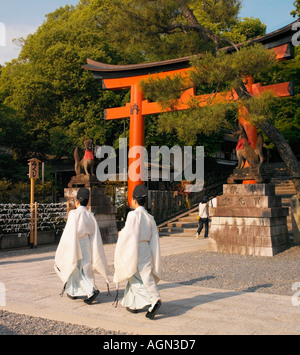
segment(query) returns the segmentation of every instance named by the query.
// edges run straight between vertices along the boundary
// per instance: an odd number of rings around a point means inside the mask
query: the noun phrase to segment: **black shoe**
[[[153,320],[158,311],[161,305],[161,301],[160,300],[158,301],[157,302],[150,313],[149,310],[146,315],[146,317],[152,320],[152,318]]]
[[[67,297],[73,300],[79,299],[77,298],[79,297],[69,295],[68,293],[67,296]]]
[[[126,310],[131,313],[135,313],[134,314],[138,313],[138,310],[136,309],[131,309],[128,307],[126,307]]]
[[[94,300],[99,294],[100,293],[99,290],[95,290],[93,294],[93,295],[88,298],[87,298],[83,301],[87,304],[91,304]]]

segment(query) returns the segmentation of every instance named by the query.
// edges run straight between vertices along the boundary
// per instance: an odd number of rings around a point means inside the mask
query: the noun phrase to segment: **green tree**
[[[295,8],[291,13],[292,16],[293,14],[293,17],[297,17],[300,18],[300,0],[295,0],[294,3]]]
[[[246,17],[239,21],[230,29],[231,30],[226,32],[226,36],[232,40],[233,42],[238,43],[245,42],[245,41],[265,35],[266,33],[267,26],[260,21],[260,19],[252,17],[248,18]]]
[[[95,0],[93,1],[81,1],[76,7],[68,6],[59,9],[48,15],[46,21],[40,26],[36,32],[25,39],[19,39],[22,48],[19,58],[9,63],[1,70],[0,87],[0,96],[2,104],[16,112],[25,133],[23,137],[24,144],[22,154],[25,158],[35,153],[36,156],[49,154],[59,156],[71,156],[75,146],[82,146],[85,137],[91,137],[95,144],[105,144],[114,140],[123,126],[118,121],[104,125],[103,108],[121,104],[122,94],[102,90],[98,82],[93,79],[92,75],[81,68],[88,57],[105,62],[118,61],[118,53],[110,47],[109,41],[98,26],[97,16],[101,16],[102,6],[106,1]],[[14,125],[13,121],[9,120],[12,130]]]
[[[239,20],[238,15],[241,8],[241,1],[237,0],[147,0],[111,0],[105,16],[99,19],[100,26],[104,27],[112,41],[112,45],[123,49],[122,55],[126,63],[144,61],[160,60],[191,55],[210,50],[234,44],[233,40],[241,41],[265,34],[266,27],[258,19],[246,18]]]

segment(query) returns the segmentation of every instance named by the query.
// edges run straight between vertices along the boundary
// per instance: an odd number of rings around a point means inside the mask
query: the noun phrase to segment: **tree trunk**
[[[192,29],[196,30],[201,33],[209,39],[213,41],[215,45],[216,51],[216,53],[219,49],[218,37],[211,31],[205,27],[200,24],[194,14],[192,9],[185,5],[184,7],[184,5],[179,8],[182,12],[189,25]]]
[[[300,201],[300,165],[292,150],[290,146],[280,132],[276,129],[274,125],[267,120],[257,125],[276,147],[282,159],[286,163],[287,170],[293,181],[299,201]]]
[[[214,33],[214,32],[200,24],[195,16],[193,11],[190,7],[186,5],[182,5],[181,7],[180,5],[180,11],[181,9],[183,15],[187,21],[190,28],[190,29],[195,30],[214,42],[216,53],[217,54],[220,48],[219,44],[223,42],[227,42],[231,45],[237,50],[238,50],[238,48],[236,44],[229,39],[224,36],[220,37]]]

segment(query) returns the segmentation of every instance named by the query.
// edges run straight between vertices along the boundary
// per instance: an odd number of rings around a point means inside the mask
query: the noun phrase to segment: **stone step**
[[[295,191],[285,190],[286,191],[281,190],[280,191],[276,191],[276,196],[280,196],[284,198],[285,197],[291,197],[295,195],[296,193]]]
[[[194,232],[184,233],[173,233],[161,232],[159,233],[160,237],[186,237],[188,238],[195,237],[196,231],[192,231]]]
[[[289,235],[290,240],[293,240],[292,220],[291,203],[291,197],[295,195],[296,193],[295,187],[292,181],[287,179],[288,180],[277,182],[275,184],[275,192],[277,196],[281,197],[282,205],[284,207],[288,207],[289,209],[289,214],[287,217],[287,224]]]
[[[197,224],[197,216],[189,216],[184,218],[179,218],[178,221],[181,222],[192,222],[192,223],[196,221]]]
[[[296,190],[294,184],[290,184],[292,185],[279,185],[281,186],[276,185],[275,187],[275,191],[276,195],[281,194],[285,194],[294,195],[296,194]]]
[[[294,195],[296,192],[294,188],[286,187],[282,188],[284,187],[280,188],[276,188],[275,190],[276,194],[280,194],[281,192],[285,193],[289,192],[287,193],[292,194]]]
[[[281,196],[279,194],[279,197],[281,197],[281,202],[284,203],[291,205],[290,204],[291,199],[290,195],[285,195]]]
[[[181,221],[183,222],[177,222],[169,223],[168,222],[167,227],[184,228],[197,228],[198,224],[198,223],[194,222],[196,223],[191,222],[187,222]]]
[[[191,233],[189,232],[193,231],[198,227],[194,228],[187,228],[189,229],[183,228],[179,228],[173,227],[167,228],[169,227],[162,227],[164,228],[160,228],[160,232],[165,233]]]

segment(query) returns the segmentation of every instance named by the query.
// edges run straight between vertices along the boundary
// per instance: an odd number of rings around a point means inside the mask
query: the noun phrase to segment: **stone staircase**
[[[194,207],[189,211],[184,213],[173,219],[158,226],[160,236],[177,237],[195,237],[196,232],[198,227],[197,214],[198,216],[198,207]],[[204,229],[201,234],[202,236],[204,233]]]
[[[292,196],[296,194],[296,191],[294,185],[287,172],[285,164],[282,162],[277,162],[279,163],[263,164],[265,172],[269,175],[270,181],[271,183],[275,184],[275,191],[276,195],[280,196],[282,200],[282,207],[289,207],[289,215],[287,218],[287,222],[290,238],[293,241],[292,222],[292,216],[290,200]],[[300,166],[300,161],[299,164]]]
[[[276,182],[274,180],[275,187],[275,191],[276,195],[281,197],[282,201],[282,206],[284,207],[288,207],[289,209],[289,214],[287,218],[287,222],[290,238],[291,239],[293,239],[292,224],[292,216],[290,200],[292,196],[296,194],[296,191],[293,182],[290,180],[282,180],[284,181]]]

